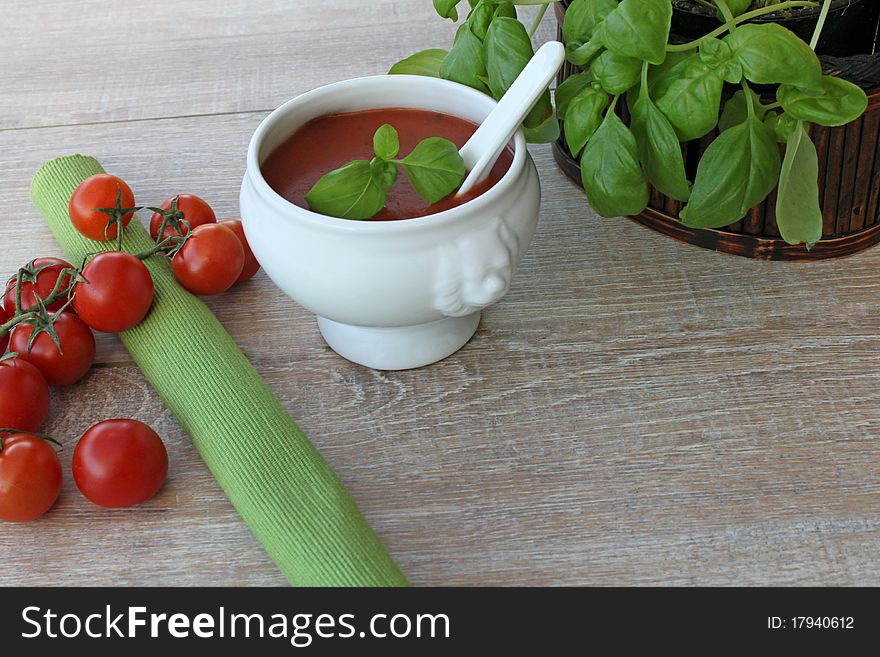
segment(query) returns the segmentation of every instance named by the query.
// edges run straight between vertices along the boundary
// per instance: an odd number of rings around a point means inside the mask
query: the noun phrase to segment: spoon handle
[[[552,41],[545,44],[539,49],[490,114],[481,124],[474,134],[460,150],[468,174],[457,194],[464,194],[486,177],[497,159],[534,105],[556,75],[565,60],[565,48],[561,42]]]

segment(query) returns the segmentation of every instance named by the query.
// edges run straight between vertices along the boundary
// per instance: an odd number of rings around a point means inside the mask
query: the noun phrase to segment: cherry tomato
[[[166,480],[168,468],[168,458],[166,449],[160,437],[149,426],[132,419],[114,419],[98,423],[85,432],[76,446],[73,456],[73,475],[78,488],[86,498],[98,505],[110,508],[123,508],[144,502],[155,495]]]
[[[238,238],[229,228],[218,224],[207,224],[195,228],[179,252],[174,256],[172,264],[175,275],[182,286],[194,294],[207,295],[218,294],[227,290],[236,282],[243,269],[245,259],[244,250]]]
[[[61,491],[62,473],[60,461],[53,447],[42,438],[24,433],[2,435],[2,450],[0,450],[0,521],[21,522],[33,520],[43,515],[53,506]]]
[[[37,297],[44,300],[50,296],[63,270],[73,268],[71,264],[59,258],[45,257],[34,260],[30,267],[35,270],[42,270],[36,277],[36,282],[23,282],[21,288],[21,310],[26,311],[38,306]],[[11,317],[14,312],[16,299],[15,287],[16,283],[16,275],[7,282],[3,303]],[[51,311],[56,311],[64,305],[66,299],[61,299],[46,307]],[[61,291],[69,287],[73,278],[68,274],[62,282]]]
[[[218,223],[228,228],[234,232],[241,243],[244,250],[245,259],[243,269],[236,282],[237,283],[243,282],[252,278],[260,268],[260,265],[249,246],[241,220],[226,220]]]
[[[86,282],[80,282],[75,285],[72,305],[81,319],[94,330],[110,333],[122,332],[139,324],[149,311],[154,295],[154,285],[151,275],[143,262],[131,254],[114,251],[97,254],[84,268],[82,275]]]
[[[121,191],[120,207],[125,209],[134,207],[135,199],[131,188],[120,178],[107,174],[97,174],[86,179],[76,188],[69,202],[69,214],[74,227],[87,238],[98,241],[106,241],[116,239],[118,232],[115,223],[108,228],[109,215],[97,208],[116,208],[118,191]],[[133,216],[133,212],[123,215],[123,226],[127,226]]]
[[[0,428],[31,432],[39,430],[48,415],[49,403],[49,387],[41,372],[33,365],[21,358],[10,358],[0,362]]]
[[[48,333],[42,332],[36,337],[30,350],[28,350],[28,341],[35,328],[30,324],[19,324],[13,330],[9,346],[23,358],[38,368],[50,386],[62,386],[69,385],[79,380],[87,373],[93,362],[96,348],[95,340],[91,330],[80,318],[71,313],[64,312],[54,316],[54,325],[61,347],[61,352]]]
[[[12,317],[12,311],[7,311],[4,304],[0,303],[0,325],[4,324]],[[4,354],[8,345],[9,339],[9,333],[5,333],[0,339],[0,355]]]
[[[191,230],[200,225],[216,222],[216,215],[208,203],[198,196],[190,194],[181,194],[178,196],[167,199],[159,206],[163,210],[170,210],[173,202],[177,197],[177,209],[182,213],[182,217],[189,225]],[[159,241],[158,231],[163,221],[163,216],[158,213],[153,213],[150,224],[150,233],[154,241]],[[172,226],[167,226],[164,232],[163,239],[173,235],[186,235],[188,231],[185,225],[182,225],[182,233]]]

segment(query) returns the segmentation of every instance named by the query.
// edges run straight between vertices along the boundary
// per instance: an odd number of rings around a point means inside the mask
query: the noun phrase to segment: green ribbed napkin
[[[402,586],[408,583],[337,477],[292,419],[209,309],[177,284],[167,259],[155,256],[146,263],[156,284],[154,307],[141,325],[119,335],[132,357],[188,434],[231,501],[291,583],[302,586]],[[96,159],[74,154],[47,162],[36,174],[31,189],[32,198],[73,263],[80,262],[86,254],[113,248],[113,243],[98,243],[83,237],[73,228],[68,215],[68,198],[85,177],[105,171]],[[144,227],[134,220],[125,233],[124,250],[142,253],[154,244]]]

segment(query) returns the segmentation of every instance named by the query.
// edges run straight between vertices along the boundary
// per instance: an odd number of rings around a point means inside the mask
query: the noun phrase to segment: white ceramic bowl
[[[388,222],[354,221],[323,216],[294,205],[273,191],[261,174],[260,165],[276,147],[310,119],[332,113],[398,107],[435,110],[480,123],[496,105],[493,99],[468,87],[440,79],[414,76],[379,76],[348,80],[322,87],[291,100],[272,112],[258,127],[249,145],[246,171],[240,195],[241,214],[247,238],[257,259],[278,287],[317,316],[322,335],[332,349],[350,361],[381,370],[409,369],[436,362],[459,350],[475,333],[482,309],[499,301],[508,289],[516,267],[530,243],[539,219],[540,183],[521,131],[514,137],[514,161],[505,176],[485,194],[458,207],[426,217]]]

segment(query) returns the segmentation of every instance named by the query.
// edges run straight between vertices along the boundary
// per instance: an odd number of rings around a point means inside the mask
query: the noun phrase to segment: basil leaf
[[[590,40],[597,25],[618,6],[617,0],[573,0],[566,10],[563,25],[563,42],[568,43],[576,43],[583,44]]]
[[[651,96],[655,99],[665,94],[674,82],[684,77],[691,64],[692,59],[698,58],[697,54],[674,52],[670,52],[667,56],[663,63],[657,66],[651,66],[648,73]]]
[[[821,89],[822,68],[815,52],[803,41],[790,31],[775,23],[756,24],[752,23],[740,26],[724,39],[733,51],[733,57],[742,67],[744,76],[751,82],[759,84],[789,84],[808,89]]]
[[[581,161],[582,181],[592,208],[603,217],[638,214],[647,206],[649,196],[646,179],[638,161],[636,140],[611,107],[599,128],[589,141]]]
[[[564,128],[566,140],[569,150],[577,158],[581,151],[603,122],[603,114],[610,100],[608,94],[599,89],[588,87],[572,100],[564,117]]]
[[[465,177],[465,165],[454,142],[438,137],[431,137],[420,142],[410,154],[397,162],[403,166],[412,185],[419,196],[430,203],[434,203],[444,198],[460,186]]]
[[[841,126],[853,121],[863,114],[867,108],[868,100],[864,91],[856,85],[836,77],[823,76],[821,83],[822,95],[812,95],[789,85],[781,85],[777,92],[777,99],[788,114],[796,119],[833,127]]]
[[[495,7],[490,3],[483,0],[476,5],[469,14],[467,21],[471,30],[481,41],[485,41],[488,29],[494,18],[495,12]]]
[[[396,164],[389,162],[376,156],[370,163],[370,168],[371,174],[377,186],[384,189],[389,190],[393,187],[397,179],[398,171]]]
[[[664,194],[680,201],[687,201],[691,192],[685,169],[682,148],[672,125],[651,99],[648,89],[641,88],[635,101],[631,106],[631,129],[636,139],[639,158],[643,165],[651,183]]]
[[[772,130],[753,116],[749,116],[746,121],[725,131],[707,148],[699,163],[690,201],[680,214],[681,222],[688,226],[718,228],[734,223],[744,217],[750,208],[763,201],[777,183],[781,165],[778,147]]]
[[[754,0],[726,0],[727,5],[734,17],[738,16],[746,12],[754,2]],[[717,15],[722,22],[726,22],[720,10]],[[773,3],[765,3],[769,5]]]
[[[593,63],[590,70],[603,89],[610,94],[617,95],[624,93],[638,84],[642,66],[642,60],[621,55],[606,49]]]
[[[459,17],[457,9],[457,6],[461,0],[433,0],[433,4],[436,11],[442,18],[447,18],[453,21],[457,21]]]
[[[584,90],[592,84],[593,80],[592,75],[588,72],[573,74],[560,84],[555,91],[555,101],[558,114],[562,117],[566,115],[570,102]]]
[[[666,47],[668,42],[672,15],[672,5],[670,0],[622,0],[618,6],[604,18],[597,31],[601,41],[608,49],[625,56],[647,61],[652,64],[661,64],[666,56]]]
[[[501,17],[491,22],[486,39],[486,64],[489,80],[489,86],[493,96],[498,100],[504,95],[534,55],[532,43],[524,25],[516,19]],[[523,122],[525,127],[538,127],[553,113],[549,88],[539,99]]]
[[[566,56],[569,61],[576,66],[581,67],[586,67],[593,59],[598,54],[604,49],[603,43],[596,38],[586,43],[582,44],[575,42],[569,43],[566,47]]]
[[[516,19],[517,17],[516,8],[512,2],[501,2],[496,8],[494,16],[495,18],[502,17],[506,17]]]
[[[366,160],[356,160],[321,177],[304,198],[312,211],[328,216],[360,220],[372,218],[384,207],[390,187],[386,187],[374,177],[370,162]]]
[[[469,86],[485,93],[489,93],[489,88],[480,78],[486,76],[486,70],[483,53],[483,43],[470,29],[467,23],[463,23],[458,29],[453,47],[444,60],[440,68],[440,77]]]
[[[384,160],[390,160],[396,157],[400,148],[399,136],[397,131],[390,124],[384,124],[375,132],[373,140],[374,146],[374,152],[377,158]]]
[[[448,51],[440,49],[428,49],[416,53],[394,64],[389,71],[389,74],[404,74],[417,75],[441,78],[440,71],[443,62],[448,54]]]
[[[788,116],[784,113],[780,114],[774,112],[769,114],[766,118],[764,122],[774,133],[779,143],[787,143],[797,127],[798,121]]]
[[[553,112],[543,123],[536,127],[532,128],[523,126],[523,133],[528,143],[539,144],[551,143],[557,140],[561,134],[560,127],[556,112]]]
[[[719,115],[723,80],[716,72],[701,61],[697,55],[692,55],[686,62],[675,67],[675,72],[666,89],[654,96],[657,107],[663,112],[672,124],[680,141],[687,141],[700,138],[712,131],[717,125]]]
[[[745,91],[741,89],[734,94],[726,103],[718,124],[720,131],[724,131],[745,121],[748,117],[748,106]],[[759,96],[749,87],[749,92],[754,108],[758,109],[758,118],[761,119],[765,111]]]
[[[798,122],[787,142],[786,152],[780,175],[776,211],[776,220],[782,237],[789,244],[807,243],[808,249],[822,238],[823,217],[819,202],[819,190],[818,181],[819,171],[817,151],[802,122]]]
[[[729,45],[723,41],[713,38],[705,41],[701,44],[698,53],[701,60],[709,67],[716,70],[721,78],[732,84],[737,84],[742,80],[743,74],[742,65],[733,59],[733,53]]]

